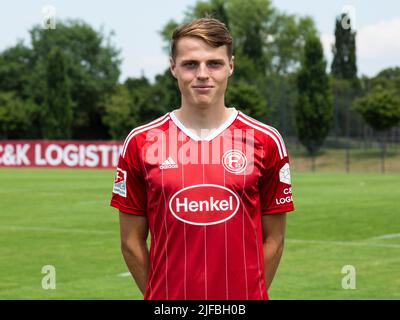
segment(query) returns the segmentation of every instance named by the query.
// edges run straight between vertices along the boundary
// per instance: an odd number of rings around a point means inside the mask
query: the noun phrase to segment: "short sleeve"
[[[112,196],[110,205],[118,209],[122,212],[129,214],[140,215],[146,215],[147,201],[146,185],[143,171],[141,170],[141,166],[139,162],[139,155],[134,148],[134,141],[132,141],[128,147],[127,153],[124,158],[121,153],[115,175]]]
[[[260,200],[261,214],[275,214],[288,212],[294,210],[291,181],[289,157],[283,141],[281,137],[277,135],[274,139],[268,139],[264,147],[263,158],[263,162],[264,166],[260,180]]]

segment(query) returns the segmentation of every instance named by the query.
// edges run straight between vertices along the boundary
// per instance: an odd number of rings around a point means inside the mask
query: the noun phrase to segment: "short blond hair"
[[[180,39],[184,37],[196,37],[201,39],[206,42],[209,46],[216,48],[225,45],[227,48],[228,57],[231,58],[233,53],[233,41],[228,29],[225,24],[218,20],[214,18],[199,18],[187,23],[180,26],[175,29],[172,35],[171,44],[171,57],[175,60],[177,53],[177,44]]]

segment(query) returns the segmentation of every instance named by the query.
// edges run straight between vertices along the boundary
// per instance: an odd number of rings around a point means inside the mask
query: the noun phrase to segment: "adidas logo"
[[[160,169],[166,169],[177,168],[178,166],[171,157],[169,157],[160,165]]]

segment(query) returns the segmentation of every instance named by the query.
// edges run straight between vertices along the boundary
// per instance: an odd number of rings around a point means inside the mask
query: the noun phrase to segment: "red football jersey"
[[[111,205],[128,214],[147,216],[151,236],[149,278],[144,298],[157,300],[168,299],[268,299],[264,276],[263,249],[261,215],[282,213],[294,210],[291,191],[289,159],[283,140],[277,130],[250,117],[231,107],[232,114],[223,125],[202,139],[180,122],[173,111],[145,125],[135,128],[126,139],[120,157],[114,184]]]

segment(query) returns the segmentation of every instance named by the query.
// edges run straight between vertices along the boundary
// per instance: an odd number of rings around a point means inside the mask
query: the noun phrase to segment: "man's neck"
[[[186,128],[195,132],[199,137],[203,138],[208,135],[213,131],[221,126],[232,114],[232,109],[228,108],[223,104],[215,106],[193,106],[182,104],[181,108],[180,108],[175,111],[175,115]]]

